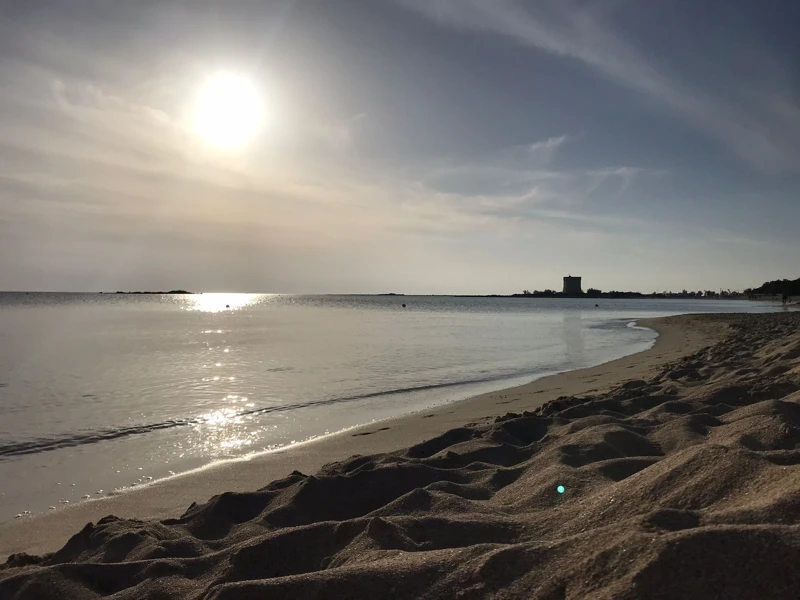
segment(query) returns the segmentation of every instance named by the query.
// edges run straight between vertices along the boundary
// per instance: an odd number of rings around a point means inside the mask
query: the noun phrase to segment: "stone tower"
[[[575,277],[570,275],[563,278],[563,295],[582,295],[581,281],[581,277]]]

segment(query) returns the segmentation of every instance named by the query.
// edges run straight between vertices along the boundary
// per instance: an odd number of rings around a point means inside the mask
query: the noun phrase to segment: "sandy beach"
[[[549,377],[525,385],[352,430],[270,454],[217,465],[142,488],[0,527],[0,558],[10,558],[0,573],[0,597],[131,598],[358,598],[366,596],[416,598],[795,598],[800,584],[800,530],[796,524],[800,483],[797,454],[800,414],[800,314],[681,316],[641,323],[660,332],[652,350],[591,368]]]

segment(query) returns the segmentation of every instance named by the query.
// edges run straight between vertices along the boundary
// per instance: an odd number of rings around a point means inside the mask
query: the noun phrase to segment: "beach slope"
[[[38,556],[15,553],[0,572],[0,597],[19,599],[53,597],[84,599],[112,595],[116,598],[599,598],[797,598],[800,578],[800,314],[678,318],[685,329],[725,332],[722,341],[677,359],[662,354],[642,378],[624,378],[613,385],[586,380],[595,392],[563,395],[526,412],[519,410],[522,399],[545,395],[511,389],[507,415],[471,420],[404,449],[354,456],[323,466],[313,476],[297,471],[254,492],[225,492],[190,508],[178,518],[143,521],[109,516],[86,526],[55,553]],[[622,367],[634,375],[642,369]]]

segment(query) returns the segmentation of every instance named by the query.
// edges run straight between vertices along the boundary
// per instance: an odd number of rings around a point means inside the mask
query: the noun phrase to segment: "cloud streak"
[[[554,54],[579,60],[611,79],[659,103],[664,104],[756,168],[771,173],[787,170],[800,170],[800,147],[797,140],[800,133],[800,115],[789,97],[778,89],[764,90],[750,95],[749,101],[742,102],[707,87],[699,87],[672,75],[667,69],[644,57],[643,53],[605,22],[606,18],[600,11],[569,0],[549,0],[525,3],[514,0],[397,0],[401,4],[442,24],[464,30],[502,35],[522,44]],[[737,65],[721,64],[719,69],[732,69]]]

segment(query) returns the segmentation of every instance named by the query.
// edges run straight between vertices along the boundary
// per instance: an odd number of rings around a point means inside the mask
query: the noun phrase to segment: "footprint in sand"
[[[352,437],[365,436],[380,432],[381,431],[385,431],[390,429],[390,427],[384,427],[374,431],[360,432],[361,433],[352,434]]]

